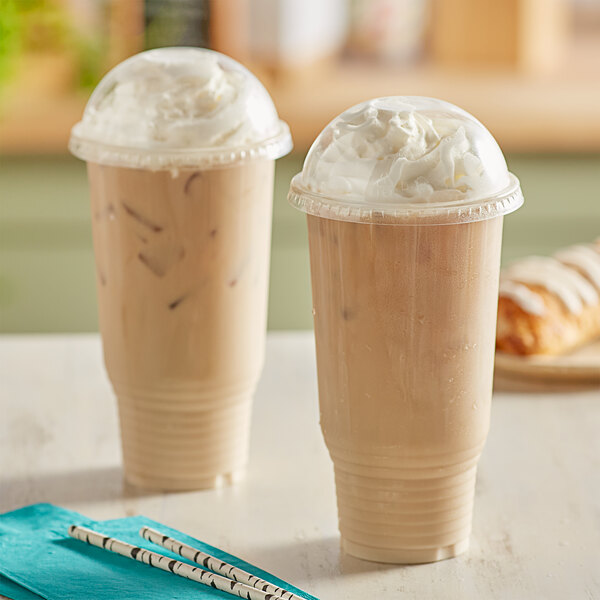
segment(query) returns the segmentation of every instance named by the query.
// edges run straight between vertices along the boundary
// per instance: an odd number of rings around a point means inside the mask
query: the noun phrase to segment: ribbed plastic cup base
[[[378,469],[375,476],[353,473],[336,466],[335,473],[339,520],[343,551],[358,558],[380,562],[403,564],[426,563],[454,557],[468,549],[471,526],[476,467],[470,460],[462,469],[458,465],[440,477],[440,469],[432,468],[410,469],[386,469],[386,476]]]
[[[243,476],[247,464],[252,397],[252,392],[232,397],[223,397],[209,403],[195,402],[189,398],[184,402],[173,399],[157,403],[157,399],[119,394],[118,399],[125,475],[126,480],[137,487],[163,491],[192,490],[218,487],[235,482]]]
[[[341,543],[344,552],[358,558],[374,562],[398,564],[417,564],[430,563],[455,557],[467,551],[469,546],[469,540],[467,539],[455,544],[445,547],[429,549],[392,549],[376,548],[360,545],[342,538]]]

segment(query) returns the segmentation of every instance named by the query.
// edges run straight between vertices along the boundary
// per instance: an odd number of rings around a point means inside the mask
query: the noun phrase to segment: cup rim
[[[269,138],[241,146],[200,147],[182,148],[148,148],[108,144],[79,134],[80,122],[73,126],[68,145],[69,151],[76,157],[86,161],[110,166],[158,170],[172,168],[215,168],[244,163],[256,159],[277,159],[292,151],[293,143],[288,125],[279,119],[279,131]]]
[[[394,203],[375,202],[361,203],[348,198],[336,197],[307,189],[302,183],[302,171],[293,177],[288,195],[288,202],[297,209],[310,215],[336,220],[358,223],[392,225],[436,225],[465,223],[486,220],[511,213],[519,208],[525,202],[518,178],[509,172],[509,185],[495,194],[453,201],[428,203],[424,202]]]

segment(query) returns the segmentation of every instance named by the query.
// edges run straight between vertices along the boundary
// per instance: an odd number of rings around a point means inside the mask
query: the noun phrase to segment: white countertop
[[[405,567],[365,562],[340,553],[332,469],[319,429],[313,339],[310,333],[278,333],[269,335],[265,370],[256,396],[249,472],[245,480],[233,487],[212,491],[170,494],[143,493],[123,484],[120,466],[116,405],[102,365],[98,336],[7,336],[0,338],[0,513],[36,502],[51,502],[99,519],[142,514],[183,531],[248,560],[325,600],[392,599],[563,600],[600,598],[600,392],[597,387],[521,392],[521,384],[504,385],[494,396],[491,432],[479,468],[471,549],[466,555],[439,563]]]

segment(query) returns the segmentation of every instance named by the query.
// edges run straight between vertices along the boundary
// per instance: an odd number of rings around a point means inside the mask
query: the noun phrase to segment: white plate
[[[496,373],[505,377],[510,375],[515,376],[549,380],[572,381],[600,382],[600,339],[568,354],[556,356],[523,356],[510,354],[496,351],[495,364]]]

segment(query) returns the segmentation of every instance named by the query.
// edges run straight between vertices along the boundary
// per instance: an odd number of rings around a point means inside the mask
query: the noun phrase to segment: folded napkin
[[[72,600],[82,599],[91,600],[113,598],[121,600],[164,600],[211,599],[232,600],[234,596],[75,540],[68,536],[67,529],[70,524],[81,525],[119,539],[172,557],[185,562],[190,562],[141,538],[138,533],[142,526],[152,527],[229,563],[291,591],[308,600],[318,600],[286,582],[238,558],[175,530],[142,516],[106,521],[93,521],[80,514],[47,504],[38,504],[0,515],[0,593],[16,600],[34,600],[40,597],[49,600],[67,599]]]
[[[1,575],[0,576],[0,597],[6,597],[12,600],[41,600],[40,596],[31,592],[24,588]]]

